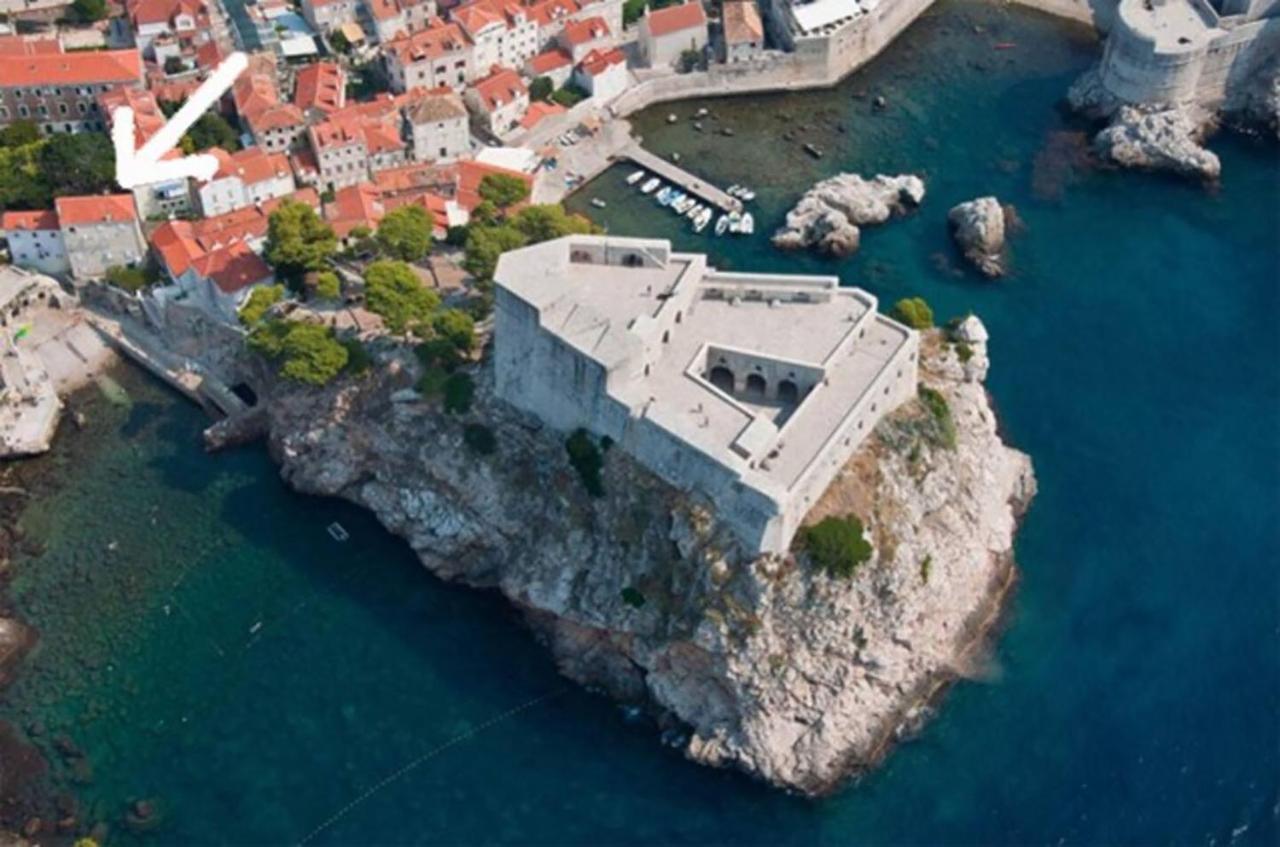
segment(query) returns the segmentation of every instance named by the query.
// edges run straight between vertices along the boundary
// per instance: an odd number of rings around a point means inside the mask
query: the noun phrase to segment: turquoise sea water
[[[64,433],[54,454],[31,467],[58,489],[37,497],[24,523],[49,549],[21,562],[12,593],[44,640],[0,705],[0,716],[69,734],[90,756],[92,782],[74,787],[91,817],[118,820],[129,797],[158,797],[165,821],[147,837],[114,830],[118,843],[457,843],[1276,844],[1280,798],[1280,338],[1280,174],[1276,149],[1225,136],[1215,141],[1225,176],[1215,192],[1154,176],[1085,169],[1057,100],[1098,49],[1090,37],[1028,12],[946,1],[869,70],[832,92],[709,103],[735,138],[694,133],[685,119],[702,103],[660,107],[637,124],[656,152],[680,151],[693,168],[721,183],[748,181],[760,191],[758,235],[752,240],[698,237],[624,187],[625,167],[605,175],[574,202],[600,195],[610,231],[671,236],[684,248],[709,250],[720,267],[834,272],[887,300],[922,293],[942,316],[975,310],[993,334],[991,387],[1008,439],[1034,457],[1041,489],[1017,542],[1023,577],[986,680],[956,685],[927,729],[864,782],[820,803],[788,797],[735,774],[694,766],[660,745],[651,725],[628,723],[612,704],[567,684],[498,597],[442,584],[424,572],[407,549],[356,508],[287,492],[261,448],[205,456],[197,443],[203,417],[136,373],[120,376],[133,405],[89,399],[90,431]],[[923,173],[930,194],[917,214],[865,232],[862,251],[841,263],[773,252],[766,237],[793,199],[817,177],[843,170]],[[956,267],[943,222],[950,204],[988,192],[1016,204],[1028,227],[1014,242],[1013,277],[990,284]],[[827,155],[818,162],[779,138],[781,127],[802,124]],[[352,533],[345,545],[330,540],[323,527],[336,518]],[[891,108],[874,116],[862,91],[887,94]]]

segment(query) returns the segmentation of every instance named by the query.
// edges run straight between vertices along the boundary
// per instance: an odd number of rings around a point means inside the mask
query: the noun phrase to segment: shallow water
[[[761,191],[754,239],[699,237],[623,185],[625,167],[606,174],[573,201],[609,200],[599,219],[616,232],[670,236],[684,249],[709,250],[720,267],[832,272],[886,300],[922,293],[942,317],[975,310],[993,334],[991,388],[1010,441],[1033,455],[1042,489],[1018,539],[1023,577],[987,679],[956,685],[930,726],[863,783],[821,803],[787,797],[734,774],[694,766],[659,744],[656,731],[564,681],[497,596],[440,584],[367,515],[345,504],[291,494],[258,447],[209,456],[198,447],[202,415],[137,373],[119,375],[131,406],[89,396],[90,432],[64,432],[54,454],[31,467],[64,487],[36,499],[24,522],[49,550],[21,563],[13,593],[44,639],[0,707],[0,716],[69,733],[90,755],[94,780],[76,790],[98,817],[117,819],[129,797],[159,797],[165,822],[145,843],[371,843],[1276,843],[1280,786],[1280,575],[1280,337],[1279,178],[1276,150],[1221,137],[1224,183],[1216,193],[1153,176],[1072,168],[1076,146],[1056,101],[1097,49],[1080,31],[1024,11],[946,2],[865,72],[831,92],[709,103],[736,137],[697,135],[686,118],[703,103],[659,107],[636,121],[655,152],[681,151],[692,167],[723,184],[745,180]],[[791,202],[815,179],[842,170],[922,173],[930,194],[916,215],[865,231],[862,251],[841,263],[773,251],[766,239]],[[1013,277],[991,284],[957,268],[944,223],[950,204],[988,192],[1016,204],[1028,227],[1014,242]],[[819,162],[777,139],[785,116],[846,127],[809,130],[826,154]],[[860,91],[886,94],[891,107],[875,116]],[[352,536],[338,544],[323,529],[336,519]]]

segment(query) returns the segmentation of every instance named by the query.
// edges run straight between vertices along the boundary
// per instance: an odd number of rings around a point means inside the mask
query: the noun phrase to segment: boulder
[[[784,225],[773,236],[773,244],[780,249],[797,249],[814,248],[827,255],[848,256],[860,247],[860,226],[883,223],[893,216],[904,214],[920,204],[925,194],[925,186],[920,178],[910,175],[893,176],[879,175],[869,180],[855,174],[839,174],[814,185],[787,215]]]
[[[961,203],[951,209],[948,216],[954,238],[968,260],[987,277],[1000,277],[1005,273],[1004,258],[1006,235],[1005,211],[994,196],[986,196]]]
[[[1102,156],[1121,166],[1151,170],[1167,171],[1180,175],[1208,181],[1216,180],[1220,176],[1221,166],[1218,157],[1200,144],[1206,125],[1188,108],[1148,108],[1125,106],[1120,108],[1111,125],[1095,136],[1095,147]]]

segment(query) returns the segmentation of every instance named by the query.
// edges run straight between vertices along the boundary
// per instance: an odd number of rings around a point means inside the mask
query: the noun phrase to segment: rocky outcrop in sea
[[[1094,138],[1095,149],[1105,158],[1124,167],[1171,172],[1180,175],[1207,181],[1217,180],[1222,170],[1219,157],[1199,144],[1206,130],[1204,122],[1196,119],[1189,108],[1158,108],[1122,106],[1110,124]]]
[[[995,196],[986,196],[958,204],[949,211],[948,220],[955,240],[969,262],[985,275],[992,278],[1002,276],[1005,272],[1005,255],[1007,230],[1006,211]]]
[[[878,760],[890,743],[923,719],[933,696],[949,679],[974,672],[982,638],[1013,578],[1012,544],[1017,522],[1036,489],[1028,457],[1002,443],[983,385],[987,367],[985,332],[975,318],[946,335],[931,332],[922,344],[921,379],[938,393],[930,404],[912,401],[882,422],[809,516],[856,513],[864,522],[875,553],[850,579],[830,578],[799,555],[748,557],[716,520],[712,506],[659,480],[616,447],[604,452],[604,497],[590,497],[568,463],[563,439],[492,398],[489,369],[478,366],[476,405],[466,417],[448,416],[412,392],[417,366],[408,351],[386,352],[366,380],[320,392],[276,385],[271,391],[269,446],[289,484],[305,492],[343,497],[371,509],[388,529],[406,539],[429,570],[444,578],[502,591],[546,641],[565,675],[647,709],[692,760],[735,767],[780,786],[817,795]],[[483,456],[464,446],[465,425],[485,425],[495,434],[497,452]]]
[[[904,214],[921,203],[925,194],[925,186],[920,178],[910,175],[891,176],[878,175],[869,180],[855,174],[839,174],[814,185],[787,215],[785,223],[773,236],[772,244],[786,250],[814,248],[827,255],[846,256],[856,251],[860,243],[860,226],[883,223],[893,216]]]

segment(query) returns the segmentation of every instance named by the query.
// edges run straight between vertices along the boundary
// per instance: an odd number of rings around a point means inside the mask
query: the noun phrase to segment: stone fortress
[[[918,334],[877,312],[877,299],[861,289],[841,287],[836,277],[727,273],[708,266],[704,255],[673,252],[669,241],[601,236],[571,236],[503,254],[496,271],[495,377],[497,395],[562,432],[582,427],[613,441],[672,485],[703,494],[751,552],[784,552],[804,517],[880,418],[916,394]]]
[[[1108,94],[1123,102],[1135,104],[1156,103],[1174,105],[1194,103],[1211,110],[1220,107],[1234,90],[1251,81],[1280,53],[1280,0],[1120,0],[1098,71],[1099,81]]]

